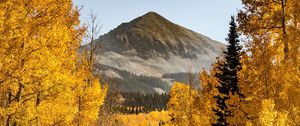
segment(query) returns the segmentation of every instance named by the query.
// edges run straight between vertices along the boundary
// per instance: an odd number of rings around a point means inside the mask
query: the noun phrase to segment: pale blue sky
[[[230,20],[230,16],[237,13],[238,9],[242,9],[241,0],[73,0],[75,5],[82,6],[81,14],[80,18],[82,22],[88,22],[88,16],[91,10],[98,15],[99,22],[103,25],[101,32],[101,34],[106,33],[119,25],[123,22],[128,22],[135,18],[144,14],[150,11],[153,11],[163,16],[169,20],[175,23],[192,30],[207,36],[213,39],[224,43],[227,36],[228,30],[228,24]]]

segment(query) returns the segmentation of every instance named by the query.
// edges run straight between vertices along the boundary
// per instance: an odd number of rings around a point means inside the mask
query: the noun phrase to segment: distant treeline
[[[151,111],[157,110],[158,111],[167,109],[167,103],[169,99],[169,95],[167,94],[160,94],[156,93],[152,94],[145,94],[129,92],[124,92],[119,94],[123,95],[122,96],[124,100],[121,105],[118,105],[114,107],[114,110],[118,112],[129,114],[147,113]]]
[[[106,75],[101,75],[101,81],[108,82],[110,89],[114,90],[112,91],[127,92],[138,92],[144,94],[152,94],[157,92],[153,89],[155,88],[159,88],[167,92],[170,90],[170,86],[159,78],[146,76],[142,75],[137,75],[133,73],[115,68],[103,65],[96,64],[95,67],[99,70],[105,71],[106,70],[110,70],[118,74],[118,75],[123,78],[111,78],[104,76]]]
[[[180,82],[192,84],[193,87],[198,88],[199,86],[199,73],[183,72],[180,72],[176,73],[169,73],[163,74],[162,78],[170,78],[177,81],[178,82]]]

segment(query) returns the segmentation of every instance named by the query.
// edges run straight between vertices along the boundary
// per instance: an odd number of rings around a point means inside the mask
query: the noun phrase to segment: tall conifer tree
[[[226,121],[226,120],[229,115],[230,117],[230,113],[229,106],[226,102],[230,97],[229,96],[231,92],[233,96],[234,95],[237,95],[242,96],[242,95],[239,90],[238,83],[238,72],[241,68],[240,58],[241,54],[241,50],[242,48],[239,43],[239,36],[237,32],[237,26],[235,22],[235,19],[232,15],[230,24],[230,28],[227,40],[229,44],[224,52],[224,60],[219,60],[217,69],[218,68],[219,72],[215,74],[215,77],[217,77],[220,84],[216,87],[218,91],[218,93],[215,97],[217,105],[213,110],[215,114],[217,121],[212,125],[217,126],[225,126],[230,124]]]

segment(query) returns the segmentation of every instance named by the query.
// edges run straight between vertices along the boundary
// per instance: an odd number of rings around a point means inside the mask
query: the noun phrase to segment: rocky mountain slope
[[[188,73],[186,72],[197,73],[204,68],[209,68],[225,47],[225,45],[200,34],[173,23],[158,14],[154,12],[150,12],[127,23],[123,23],[116,28],[101,36],[97,41],[96,45],[97,49],[96,62],[97,66],[103,65],[109,67],[120,70],[129,72],[138,76],[145,76],[159,78],[168,84],[170,84],[175,78],[165,78],[165,74]],[[110,78],[117,78],[125,80],[128,77],[123,77],[116,70],[101,69],[101,67],[97,67],[98,69],[94,72],[99,73]],[[165,91],[167,89],[156,89],[159,87],[152,87],[154,91],[161,90]]]

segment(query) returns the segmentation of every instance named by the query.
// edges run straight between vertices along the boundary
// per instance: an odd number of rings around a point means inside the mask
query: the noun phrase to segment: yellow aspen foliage
[[[231,117],[230,115],[227,119],[227,122],[231,125],[247,125],[249,118],[247,115],[248,114],[247,111],[249,109],[254,109],[252,108],[248,108],[252,106],[250,106],[245,99],[241,99],[241,97],[237,95],[233,95],[232,93],[229,94],[229,98],[226,102],[226,103],[229,107],[228,106],[230,113],[231,111]]]
[[[129,115],[123,114],[116,114],[114,117],[114,122],[112,122],[112,125],[123,126],[157,126],[162,125],[167,126],[169,125],[164,122],[168,122],[170,119],[169,113],[166,111],[152,111],[152,112],[145,114],[146,113],[132,114],[127,114]]]
[[[270,99],[266,99],[262,100],[262,110],[259,114],[259,122],[260,122],[262,126],[284,126],[288,125],[287,122],[288,118],[286,117],[288,116],[287,112],[279,112],[276,110],[275,109],[275,105],[274,100]]]
[[[245,94],[248,99],[248,103],[253,106],[247,111],[254,125],[260,125],[255,122],[259,122],[259,115],[260,111],[263,111],[263,106],[262,99],[272,99],[275,105],[273,109],[282,115],[287,112],[287,125],[299,124],[299,101],[300,91],[299,87],[300,81],[300,37],[299,39],[300,27],[299,18],[300,6],[298,0],[258,0],[254,1],[250,0],[241,0],[245,8],[239,12],[238,19],[240,25],[239,29],[248,39],[246,54],[242,59],[243,68],[240,73],[241,89]]]
[[[170,125],[183,126],[190,126],[207,124],[209,120],[205,119],[205,114],[200,111],[202,109],[199,109],[200,105],[200,99],[199,101],[200,96],[197,90],[191,88],[189,85],[177,82],[174,82],[174,83],[170,91],[170,99],[167,106],[169,114],[171,117],[171,119],[169,123]]]
[[[277,115],[277,111],[275,110],[274,109],[275,105],[274,100],[270,99],[265,99],[267,100],[263,100],[262,103],[262,110],[259,114],[260,118],[259,117],[260,123],[264,126],[272,126],[274,125],[276,120],[275,119]]]
[[[84,33],[84,29],[79,26],[79,14],[77,9],[73,7],[71,0],[5,0],[0,3],[0,61],[0,119],[1,125],[40,125],[44,126],[51,125],[72,125],[78,114],[78,107],[76,104],[78,94],[77,85],[87,85],[87,82],[78,77],[78,74],[85,74],[76,70],[79,68],[77,51],[80,45],[82,37]],[[86,100],[86,107],[91,105],[90,115],[84,114],[88,118],[86,122],[92,121],[96,118],[98,111],[98,106],[102,104],[105,91],[100,90],[99,84],[95,79],[94,83],[82,94],[94,99]]]
[[[81,62],[78,67],[77,72],[78,73],[76,77],[77,82],[76,83],[73,88],[76,93],[75,96],[77,97],[75,98],[76,102],[75,106],[77,106],[77,111],[76,116],[73,122],[73,124],[78,125],[86,125],[95,124],[98,118],[99,110],[101,106],[104,102],[104,99],[106,95],[107,89],[107,84],[102,87],[101,86],[98,79],[94,77],[90,71],[90,65],[87,60],[88,57],[83,56],[79,62]]]
[[[208,125],[214,122],[214,119],[212,118],[214,114],[212,110],[216,106],[216,102],[214,98],[214,97],[217,93],[217,89],[215,88],[218,84],[218,80],[214,75],[218,72],[217,65],[218,64],[213,64],[213,66],[211,70],[209,72],[205,71],[201,72],[199,76],[200,83],[202,88],[197,91],[200,93],[200,99],[199,103],[201,104],[199,110],[200,108],[201,113],[206,119],[206,123],[203,123],[207,125]]]

